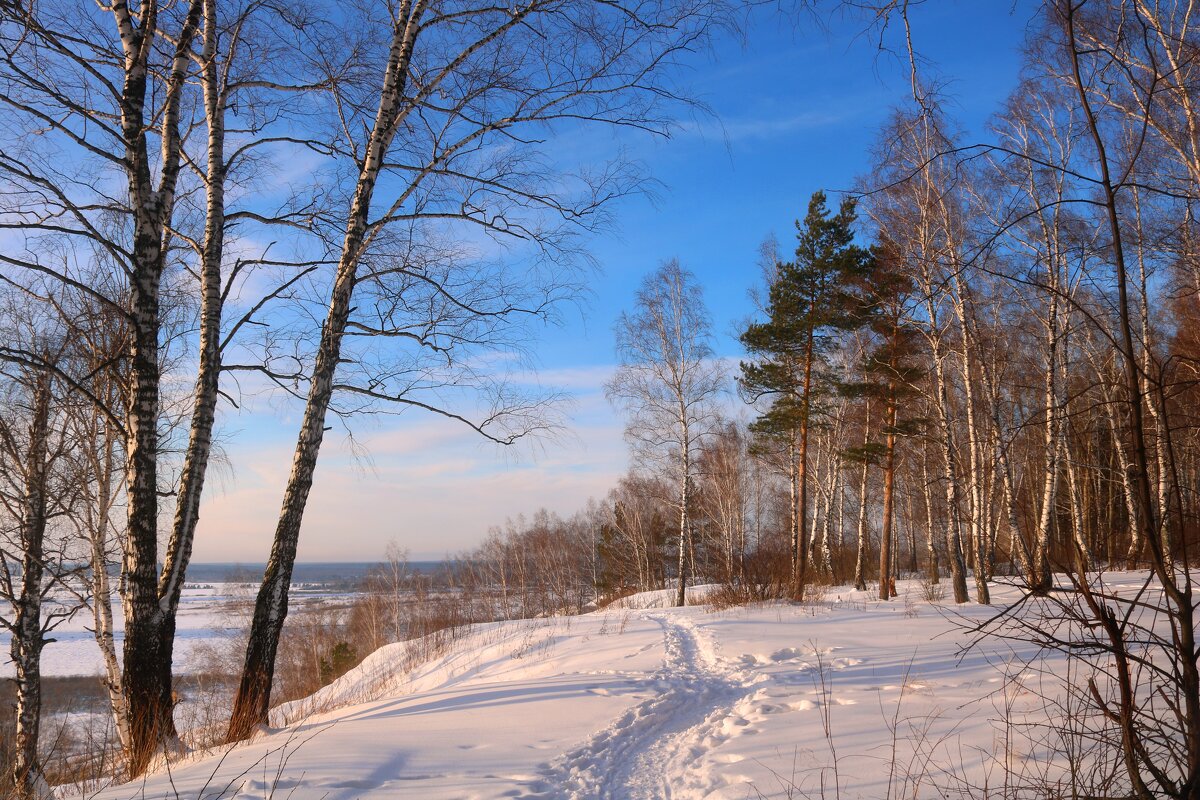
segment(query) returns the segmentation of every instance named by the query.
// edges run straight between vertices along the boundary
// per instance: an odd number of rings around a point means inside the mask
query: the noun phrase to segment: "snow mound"
[[[608,605],[605,609],[662,609],[674,607],[676,598],[677,589],[664,589],[637,593],[618,599]],[[719,584],[705,584],[686,587],[686,600],[688,605],[704,604],[714,592],[721,588]]]

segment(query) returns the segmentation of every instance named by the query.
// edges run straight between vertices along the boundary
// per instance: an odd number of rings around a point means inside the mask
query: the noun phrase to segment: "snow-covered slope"
[[[305,705],[278,710],[276,723],[307,713],[307,717],[230,751],[179,763],[134,785],[110,788],[100,798],[294,798],[298,800],[369,798],[713,798],[943,796],[995,781],[1003,760],[1021,756],[1003,732],[1038,696],[1029,683],[1056,665],[1025,666],[1036,650],[993,641],[964,653],[965,626],[995,613],[994,608],[926,603],[915,585],[901,585],[903,597],[884,604],[855,591],[832,594],[816,605],[772,604],[726,610],[651,608],[636,600],[585,616],[480,625],[443,655],[404,674],[408,645],[386,647]],[[996,586],[996,603],[1011,598],[1011,590]]]

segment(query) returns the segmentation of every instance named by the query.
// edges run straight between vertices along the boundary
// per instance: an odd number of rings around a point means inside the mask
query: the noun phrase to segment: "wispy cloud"
[[[745,141],[766,140],[794,134],[801,131],[814,130],[838,126],[846,121],[850,114],[830,111],[806,111],[780,116],[770,115],[703,119],[684,124],[680,128],[680,133],[685,136],[693,136],[706,140],[715,139],[731,143]]]

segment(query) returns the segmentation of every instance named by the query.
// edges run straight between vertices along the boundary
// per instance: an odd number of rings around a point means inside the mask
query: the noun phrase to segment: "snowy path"
[[[716,611],[698,604],[687,608],[631,604],[587,615],[477,625],[440,656],[411,666],[407,642],[386,646],[308,702],[277,710],[277,729],[229,752],[197,753],[140,782],[84,795],[89,800],[428,800],[650,800],[739,800],[840,794],[844,798],[984,796],[962,788],[983,785],[1005,767],[996,757],[1023,751],[1031,742],[1003,738],[1029,720],[1044,720],[1041,697],[1063,671],[1061,663],[1025,663],[1035,650],[1000,641],[963,653],[962,623],[993,615],[989,607],[929,607],[916,584],[904,584],[905,602],[884,603],[847,588],[812,606],[773,603]],[[997,602],[1010,602],[1004,586],[995,586]],[[1119,576],[1134,587],[1139,575]]]
[[[561,756],[549,766],[545,780],[538,783],[531,798],[600,798],[604,800],[669,800],[673,798],[703,797],[712,784],[712,774],[705,764],[712,748],[740,732],[734,707],[753,691],[740,672],[733,670],[718,657],[715,642],[696,627],[690,619],[669,614],[643,614],[661,626],[663,634],[664,666],[645,680],[651,696],[619,716],[610,725],[594,734],[584,745]]]

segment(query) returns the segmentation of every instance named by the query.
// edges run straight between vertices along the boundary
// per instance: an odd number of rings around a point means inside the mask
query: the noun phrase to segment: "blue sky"
[[[326,439],[298,555],[306,561],[373,560],[394,540],[418,558],[437,558],[478,544],[489,526],[542,506],[567,514],[603,493],[628,466],[620,419],[603,398],[602,385],[614,366],[612,323],[631,302],[638,282],[662,260],[677,257],[701,281],[713,320],[717,354],[737,360],[736,325],[753,311],[747,292],[758,282],[757,247],[772,233],[789,253],[796,217],[802,215],[812,191],[845,189],[864,173],[878,128],[909,92],[907,61],[880,50],[859,19],[834,19],[821,28],[808,19],[785,20],[764,10],[751,20],[743,42],[729,35],[694,59],[686,80],[716,115],[688,118],[670,140],[607,134],[585,138],[583,145],[608,154],[619,145],[644,163],[657,184],[653,198],[629,198],[616,207],[613,227],[588,243],[599,268],[585,304],[565,310],[562,325],[544,332],[533,353],[545,384],[564,387],[572,396],[566,432],[532,450],[501,451],[448,422],[413,416],[356,422],[354,448],[339,426]],[[209,488],[196,547],[196,560],[258,562],[267,558],[301,409],[294,404],[260,401],[221,420],[229,466],[219,470]],[[951,113],[971,137],[984,138],[987,119],[1016,84],[1022,42],[1035,4],[1008,0],[935,0],[913,11],[914,42],[934,75],[945,82]],[[886,44],[901,46],[894,32]]]

